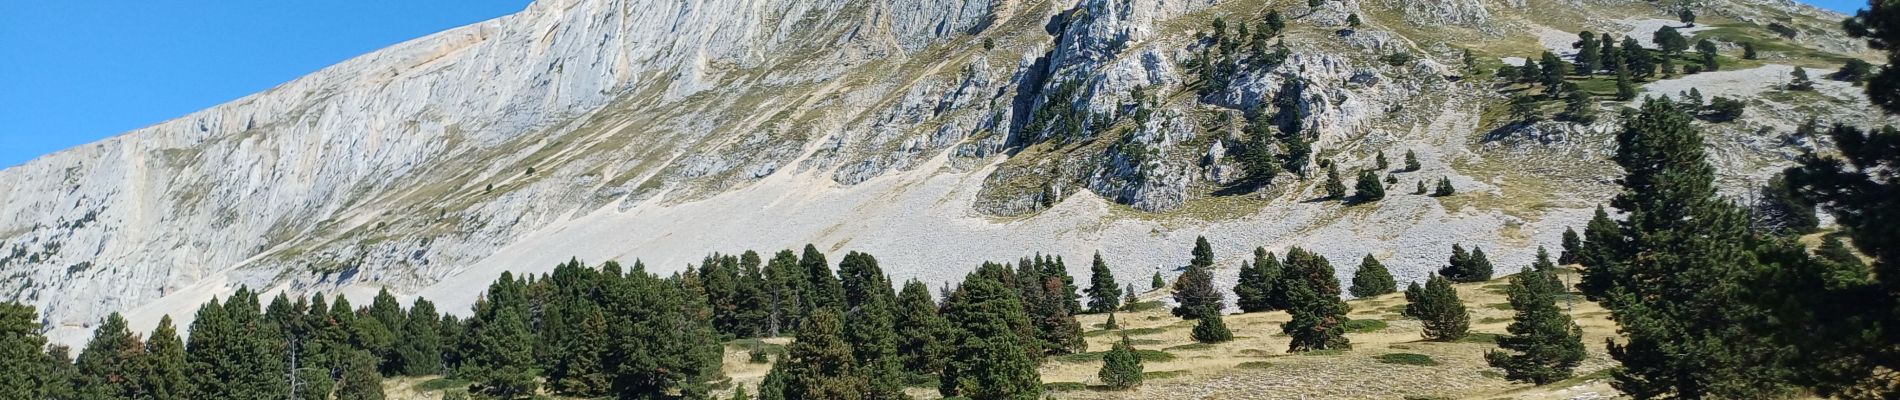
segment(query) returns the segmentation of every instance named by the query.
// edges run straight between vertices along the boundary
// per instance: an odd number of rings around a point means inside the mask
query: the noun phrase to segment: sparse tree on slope
[[[1114,389],[1126,389],[1141,385],[1143,377],[1143,366],[1140,358],[1133,348],[1132,343],[1125,333],[1118,342],[1103,357],[1104,364],[1096,376],[1107,386]]]
[[[1424,326],[1422,336],[1428,340],[1439,341],[1455,341],[1466,336],[1469,326],[1469,319],[1467,311],[1450,280],[1440,276],[1432,276],[1415,297],[1408,287],[1407,295],[1408,304],[1405,310],[1406,315],[1420,320]]]
[[[1187,269],[1176,281],[1173,295],[1178,305],[1171,311],[1175,316],[1187,319],[1195,318],[1207,311],[1217,312],[1224,307],[1222,295],[1213,285],[1212,279],[1213,257],[1211,247],[1204,238],[1198,238],[1193,253],[1193,258]]]
[[[1112,272],[1103,260],[1098,251],[1094,256],[1091,267],[1091,284],[1088,293],[1089,298],[1088,309],[1090,313],[1107,313],[1119,308],[1122,294],[1121,289],[1116,282]]]
[[[1284,268],[1276,257],[1262,248],[1256,248],[1252,262],[1244,262],[1239,273],[1238,282],[1234,290],[1237,297],[1237,305],[1244,312],[1255,312],[1277,310],[1283,308],[1279,301],[1283,300],[1284,294],[1279,288],[1284,272]]]
[[[1516,313],[1513,321],[1506,329],[1511,334],[1498,339],[1499,349],[1485,355],[1490,366],[1504,370],[1508,379],[1543,385],[1571,377],[1574,368],[1584,359],[1585,349],[1581,339],[1582,329],[1555,304],[1562,286],[1551,272],[1528,269],[1512,277],[1507,293],[1510,304]]]
[[[1395,280],[1385,266],[1369,253],[1363,258],[1359,267],[1355,272],[1350,292],[1354,297],[1363,298],[1392,293],[1397,290]]]

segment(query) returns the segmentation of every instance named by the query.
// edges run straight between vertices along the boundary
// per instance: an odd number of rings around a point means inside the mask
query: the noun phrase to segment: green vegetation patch
[[[1077,363],[1096,362],[1101,361],[1106,353],[1106,351],[1076,353],[1052,357],[1052,360],[1059,362],[1073,362]],[[1137,349],[1135,351],[1141,360],[1145,362],[1161,362],[1173,360],[1176,356],[1165,351],[1148,349]]]
[[[1264,361],[1250,361],[1238,364],[1235,368],[1244,369],[1266,369],[1271,367],[1271,363]]]
[[[1383,320],[1373,319],[1356,319],[1349,320],[1344,324],[1344,328],[1351,333],[1362,333],[1378,331],[1386,328],[1390,325]]]
[[[1374,358],[1381,363],[1392,364],[1422,366],[1435,366],[1441,364],[1427,355],[1412,353],[1391,353],[1389,354],[1382,354]]]
[[[1115,330],[1101,330],[1089,332],[1085,336],[1093,337],[1120,333],[1124,333],[1130,336],[1136,336],[1158,334],[1166,331],[1166,327],[1150,327],[1146,328],[1138,328]]]
[[[1077,382],[1052,382],[1044,384],[1045,390],[1054,392],[1087,390],[1088,386],[1085,384]]]
[[[1143,301],[1124,305],[1122,309],[1125,312],[1139,312],[1153,310],[1160,308],[1164,306],[1163,302],[1159,301]]]
[[[1167,351],[1188,350],[1203,350],[1213,348],[1213,344],[1207,343],[1189,343],[1191,344],[1186,344],[1168,347],[1163,350]]]
[[[429,392],[453,389],[466,389],[471,383],[470,381],[451,378],[438,378],[425,381],[415,386],[416,390],[423,392]]]

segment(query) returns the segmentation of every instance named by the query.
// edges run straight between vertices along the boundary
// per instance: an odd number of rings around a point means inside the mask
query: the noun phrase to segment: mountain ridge
[[[1210,233],[1225,260],[1257,246],[1309,245],[1337,259],[1379,252],[1403,279],[1421,277],[1451,243],[1484,244],[1504,266],[1526,263],[1536,243],[1552,244],[1564,226],[1579,223],[1605,186],[1584,174],[1567,181],[1582,199],[1519,195],[1546,176],[1490,172],[1514,151],[1542,160],[1588,159],[1616,118],[1588,126],[1554,123],[1511,128],[1491,126],[1499,97],[1486,84],[1454,81],[1452,37],[1476,31],[1470,44],[1491,56],[1534,56],[1511,27],[1548,25],[1525,16],[1524,8],[1653,10],[1664,6],[1632,1],[1548,2],[1543,1],[1327,2],[1316,8],[1288,2],[999,1],[927,2],[710,2],[691,8],[650,0],[542,0],[517,13],[399,44],[211,109],[0,171],[0,250],[0,294],[39,303],[64,336],[77,338],[106,312],[136,309],[135,327],[241,285],[296,292],[369,290],[380,285],[444,300],[443,310],[459,312],[474,299],[446,300],[502,270],[535,271],[575,255],[591,260],[645,256],[659,268],[677,268],[707,252],[819,244],[828,251],[869,250],[889,259],[895,273],[938,281],[978,262],[1050,250],[1076,258],[1100,248],[1179,248],[1198,233]],[[1237,123],[1290,80],[1314,82],[1300,105],[1319,146],[1336,162],[1363,164],[1377,151],[1418,149],[1427,168],[1402,182],[1446,176],[1471,197],[1392,199],[1368,209],[1310,202],[1317,182],[1281,177],[1270,190],[1239,197],[1206,194],[1238,177],[1230,144],[1243,135]],[[1200,97],[1181,62],[1206,42],[1196,35],[1214,15],[1250,22],[1270,7],[1293,14],[1287,63],[1241,76],[1230,91]],[[1132,105],[1156,111],[1155,125],[1115,122],[1071,143],[1026,128],[1040,109],[1126,116]],[[1799,27],[1819,24],[1813,8],[1786,1],[1730,1],[1736,8],[1711,14],[1745,24],[1748,12],[1786,12]],[[1105,254],[1122,274],[1144,273],[1177,257],[1160,254]],[[1742,178],[1773,169],[1775,147],[1727,165]],[[1853,41],[1817,33],[1790,43],[1827,50]],[[1137,84],[1167,95],[1148,101],[1126,96]],[[1396,52],[1419,55],[1414,62],[1387,66],[1381,57]],[[1371,25],[1342,36],[1348,17],[1362,15]],[[1131,148],[1153,149],[1152,158],[1133,162]],[[1852,91],[1844,84],[1823,83],[1830,96]],[[1053,98],[1070,81],[1083,95]],[[1470,133],[1509,137],[1471,142]]]

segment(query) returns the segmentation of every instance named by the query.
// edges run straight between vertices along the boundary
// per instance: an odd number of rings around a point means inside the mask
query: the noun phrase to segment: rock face
[[[706,252],[817,245],[829,251],[868,250],[883,256],[894,275],[944,281],[983,260],[1007,260],[1035,251],[1083,254],[1100,249],[1121,275],[1177,265],[1182,255],[1108,248],[1187,249],[1196,234],[1209,234],[1226,261],[1258,247],[1302,246],[1343,261],[1375,253],[1403,280],[1423,277],[1452,243],[1485,244],[1501,264],[1523,261],[1610,192],[1605,180],[1580,178],[1561,201],[1520,200],[1511,182],[1567,178],[1561,171],[1498,171],[1488,165],[1533,159],[1597,173],[1611,127],[1547,123],[1486,138],[1478,115],[1501,99],[1489,82],[1460,79],[1465,41],[1537,40],[1500,34],[1522,26],[1546,29],[1521,2],[1479,0],[1329,1],[1316,8],[1290,3],[1283,62],[1241,64],[1223,89],[1204,92],[1188,60],[1215,47],[1209,20],[1256,27],[1265,10],[1214,1],[1084,0],[1073,4],[1007,0],[783,1],[540,0],[517,14],[428,36],[359,57],[243,99],[0,171],[0,298],[38,304],[59,337],[71,343],[108,312],[131,310],[143,330],[165,312],[182,319],[200,301],[244,285],[296,293],[390,289],[438,299],[444,311],[459,312],[474,300],[469,293],[503,270],[539,271],[569,257],[645,259],[658,271],[677,269]],[[1393,174],[1400,187],[1447,176],[1465,193],[1508,201],[1455,204],[1405,195],[1346,212],[1336,203],[1314,202],[1314,183],[1283,175],[1261,190],[1231,191],[1244,174],[1234,159],[1250,137],[1243,125],[1279,100],[1298,117],[1295,127],[1311,136],[1317,160],[1362,167],[1381,151],[1397,164],[1406,150],[1417,151],[1425,170]],[[1493,35],[1482,39],[1407,37],[1382,26],[1436,33],[1442,24]],[[1737,20],[1795,7],[1773,0],[1735,1]],[[1816,28],[1802,43],[1852,43]],[[1765,168],[1745,157],[1733,162],[1744,176]],[[1348,15],[1360,15],[1366,26],[1347,27]]]

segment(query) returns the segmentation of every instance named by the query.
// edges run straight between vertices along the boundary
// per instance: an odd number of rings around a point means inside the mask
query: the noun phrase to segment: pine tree
[[[1344,324],[1351,307],[1339,298],[1341,291],[1330,262],[1323,257],[1294,246],[1287,251],[1284,264],[1286,271],[1283,281],[1286,308],[1293,319],[1282,325],[1282,331],[1292,338],[1289,351],[1298,352],[1317,350],[1350,348],[1350,341],[1344,337]]]
[[[769,298],[767,309],[768,318],[764,334],[774,337],[781,336],[798,325],[805,312],[803,296],[811,291],[805,287],[807,282],[804,278],[804,272],[797,264],[797,257],[791,250],[781,250],[767,263],[762,271],[767,287],[766,294]]]
[[[1615,99],[1621,101],[1626,101],[1634,99],[1637,93],[1631,76],[1625,68],[1619,67],[1616,73],[1615,80],[1615,86],[1616,92]]]
[[[347,359],[341,381],[336,392],[337,400],[383,400],[385,396],[382,385],[382,377],[377,370],[379,359],[367,351],[355,351]]]
[[[914,383],[926,381],[930,375],[943,369],[943,355],[947,352],[946,344],[942,337],[948,333],[944,321],[938,313],[938,306],[931,298],[927,286],[920,281],[910,280],[899,294],[896,317],[897,353],[904,371],[911,373],[910,381]]]
[[[1586,124],[1591,124],[1595,122],[1597,118],[1597,114],[1595,101],[1587,92],[1580,90],[1569,90],[1565,102],[1565,108],[1563,114],[1564,118],[1571,121]]]
[[[857,373],[865,382],[864,399],[888,399],[900,396],[905,378],[901,373],[902,361],[898,354],[898,339],[896,331],[895,296],[888,278],[884,275],[875,258],[867,253],[850,252],[840,261],[839,268],[848,307],[846,315],[852,322],[845,330],[845,337],[855,357]]]
[[[1225,324],[1222,315],[1217,311],[1211,311],[1203,310],[1201,314],[1196,317],[1197,323],[1191,332],[1191,337],[1198,342],[1205,343],[1218,343],[1233,340],[1233,335]]]
[[[1757,49],[1753,42],[1742,42],[1743,50],[1743,58],[1749,60],[1755,60],[1759,57]]]
[[[1416,181],[1416,186],[1413,194],[1418,195],[1424,195],[1428,193],[1423,179]]]
[[[597,397],[607,393],[611,384],[606,368],[608,349],[607,316],[600,306],[591,301],[579,301],[570,311],[575,323],[568,325],[569,332],[563,335],[569,339],[561,344],[560,355],[547,373],[547,383],[550,390],[559,393],[577,396]]]
[[[1510,304],[1516,313],[1513,321],[1506,329],[1511,334],[1498,339],[1499,349],[1486,354],[1487,364],[1505,371],[1507,378],[1542,385],[1568,378],[1585,356],[1585,349],[1581,339],[1582,329],[1558,308],[1556,301],[1561,286],[1551,272],[1533,269],[1528,269],[1512,277],[1507,293]]]
[[[1580,289],[1610,311],[1623,336],[1609,345],[1610,355],[1624,365],[1613,374],[1612,386],[1636,398],[1770,398],[1789,394],[1789,370],[1783,368],[1781,347],[1738,327],[1751,326],[1764,310],[1748,305],[1766,293],[1747,284],[1762,268],[1749,253],[1752,243],[1743,211],[1718,197],[1700,134],[1673,101],[1649,99],[1617,135],[1618,147],[1613,160],[1625,169],[1624,189],[1610,204],[1628,213],[1626,221],[1603,228],[1594,220],[1587,231]]]
[[[1476,249],[1468,254],[1459,244],[1454,244],[1447,266],[1440,269],[1437,273],[1454,282],[1476,282],[1489,280],[1493,273],[1493,268],[1487,257],[1483,254],[1482,249]]]
[[[1288,351],[1295,352],[1335,349],[1350,349],[1350,341],[1344,337],[1344,324],[1347,310],[1341,301],[1320,296],[1313,289],[1306,285],[1294,285],[1288,289],[1290,321],[1282,324],[1282,331],[1292,338]]]
[[[1552,52],[1544,51],[1541,57],[1543,67],[1541,79],[1541,83],[1544,87],[1547,96],[1554,98],[1562,94],[1566,77],[1570,72],[1570,64],[1565,62]]]
[[[1032,400],[1041,397],[1042,386],[1032,354],[1035,345],[1013,327],[1028,323],[1018,296],[1004,284],[982,274],[981,269],[965,280],[952,296],[945,308],[945,316],[955,331],[953,345],[940,380],[940,392],[944,397],[960,396],[976,399],[1013,399]]]
[[[1449,196],[1455,194],[1455,189],[1452,185],[1448,177],[1441,177],[1441,179],[1437,181],[1437,185],[1433,195],[1437,197]]]
[[[1204,237],[1199,237],[1193,252],[1193,258],[1185,272],[1175,282],[1173,297],[1178,305],[1172,309],[1172,314],[1180,318],[1191,319],[1210,311],[1217,312],[1224,307],[1222,295],[1214,286],[1212,280],[1213,256],[1211,247]]]
[[[1395,280],[1385,266],[1370,254],[1366,254],[1354,275],[1350,292],[1355,298],[1363,298],[1392,293],[1397,290]]]
[[[1407,294],[1408,303],[1403,314],[1420,320],[1424,326],[1422,335],[1426,340],[1441,341],[1455,341],[1466,336],[1469,326],[1469,319],[1467,311],[1449,279],[1439,276],[1431,276],[1422,290],[1415,292],[1408,287]]]
[[[1284,274],[1284,268],[1276,257],[1261,247],[1256,247],[1252,262],[1243,262],[1234,291],[1237,297],[1237,305],[1244,312],[1257,312],[1281,309],[1280,301],[1283,300],[1284,294],[1280,289],[1280,282]]]
[[[1578,72],[1584,75],[1592,75],[1602,69],[1602,54],[1596,50],[1602,45],[1598,41],[1595,33],[1588,31],[1579,32],[1579,41],[1575,43],[1579,51],[1575,58]]]
[[[1646,78],[1653,75],[1656,65],[1656,61],[1653,55],[1632,37],[1625,37],[1621,44],[1620,57],[1630,74],[1634,78]]]
[[[475,319],[471,320],[470,336],[473,347],[462,373],[474,382],[479,392],[501,398],[519,398],[535,393],[538,385],[532,371],[534,367],[534,358],[531,346],[534,339],[519,307],[507,303],[496,294],[504,292],[497,287],[509,287],[510,283],[498,282],[490,286],[491,303],[485,306],[478,303]],[[501,281],[511,281],[513,277],[504,271]]]
[[[1387,158],[1382,150],[1376,153],[1375,158],[1375,171],[1383,171],[1389,168],[1389,164]]]
[[[1167,286],[1159,270],[1158,270],[1152,275],[1151,282],[1151,290],[1159,290]]]
[[[1582,239],[1574,229],[1567,227],[1562,236],[1562,243],[1561,247],[1562,253],[1559,257],[1558,263],[1566,265],[1577,263],[1576,257],[1582,246]]]
[[[1336,164],[1327,163],[1326,179],[1324,183],[1324,188],[1328,199],[1345,199],[1347,189],[1343,182],[1339,176]]]
[[[1803,91],[1812,91],[1814,88],[1814,83],[1804,68],[1797,66],[1791,73],[1791,79],[1787,86],[1788,90]]]
[[[1405,154],[1405,169],[1402,171],[1409,172],[1420,170],[1421,166],[1414,151],[1408,149]]]
[[[1096,376],[1107,386],[1112,389],[1120,390],[1139,386],[1143,379],[1143,367],[1141,359],[1134,349],[1131,340],[1124,333],[1108,352],[1103,355],[1103,365]]]
[[[821,309],[810,315],[798,332],[797,338],[788,349],[786,359],[774,367],[775,372],[783,371],[785,379],[783,399],[855,399],[864,398],[869,394],[870,384],[861,374],[853,354],[853,349],[844,338],[842,320],[833,310]]]
[[[1091,268],[1091,287],[1087,290],[1089,295],[1088,312],[1093,313],[1107,313],[1119,308],[1122,292],[1116,282],[1112,272],[1103,260],[1098,251],[1094,256]]]
[[[169,315],[164,315],[147,342],[145,351],[150,357],[147,371],[142,383],[145,387],[142,391],[155,400],[182,400],[190,398],[191,391],[188,385],[189,365],[186,360],[185,344],[180,338]]]
[[[441,355],[443,343],[438,327],[440,316],[436,311],[433,303],[425,299],[418,298],[414,302],[401,325],[401,339],[395,352],[396,363],[400,368],[400,373],[409,376],[423,376],[441,372],[443,368]]]
[[[841,309],[845,308],[844,290],[840,282],[833,274],[824,254],[818,251],[814,245],[807,244],[804,249],[799,261],[800,268],[805,271],[807,282],[803,285],[810,291],[802,294],[806,302],[803,307],[808,310],[815,310],[822,307],[831,307],[835,309]]]
[[[1370,170],[1360,171],[1356,184],[1355,200],[1361,202],[1371,202],[1382,200],[1385,195],[1384,187],[1375,173]]]
[[[609,365],[605,368],[612,380],[610,395],[623,398],[640,398],[656,393],[677,393],[686,397],[703,397],[709,395],[706,383],[720,377],[719,362],[723,350],[707,317],[708,311],[703,297],[694,296],[695,291],[684,277],[662,279],[647,272],[643,264],[636,263],[623,279],[606,279],[601,286],[601,305],[607,317]]]
[[[32,399],[46,397],[45,387],[39,381],[48,376],[48,366],[54,362],[41,351],[47,341],[40,333],[41,325],[36,311],[33,306],[12,302],[0,302],[0,398],[19,399]]]
[[[92,384],[101,385],[99,390],[114,398],[137,398],[145,395],[142,381],[147,374],[148,360],[139,337],[130,331],[123,317],[116,312],[109,315],[101,325],[95,329],[93,338],[88,342],[78,356],[75,364],[78,372]]]
[[[1541,272],[1552,272],[1557,268],[1550,258],[1549,254],[1543,246],[1539,246],[1532,267],[1533,270]]]
[[[1707,39],[1701,39],[1696,43],[1695,47],[1699,55],[1702,67],[1704,71],[1715,71],[1719,70],[1720,66],[1718,59],[1718,47],[1711,41]]]

